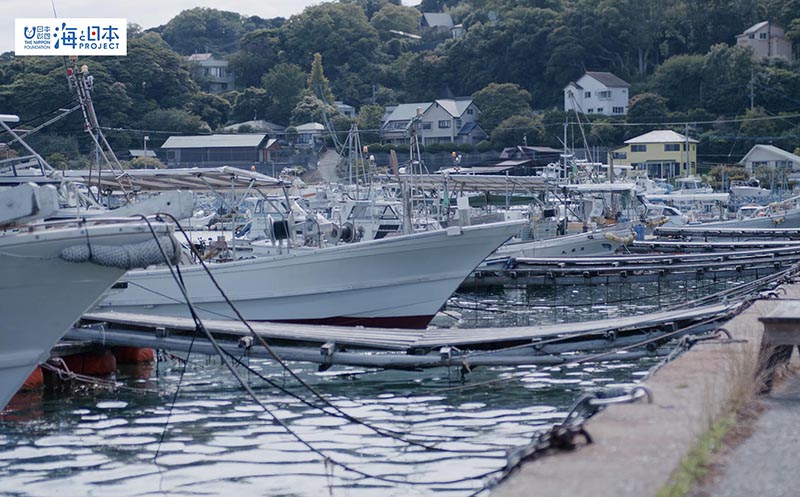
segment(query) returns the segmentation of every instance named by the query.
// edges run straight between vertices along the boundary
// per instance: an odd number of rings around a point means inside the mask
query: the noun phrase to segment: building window
[[[604,109],[601,107],[599,108],[597,108],[597,112],[599,113],[603,113]]]
[[[614,114],[623,114],[624,112],[624,107],[613,107],[612,110]]]
[[[625,152],[613,152],[612,154],[612,158],[615,159],[619,160],[623,160],[627,159],[627,153]]]
[[[647,150],[647,146],[643,144],[634,144],[632,145],[631,146],[631,152],[646,152]]]
[[[422,128],[420,129],[426,130],[430,130],[432,127],[432,122],[422,122]]]
[[[470,108],[468,109],[467,109],[466,113],[469,115],[473,115],[473,110],[474,109]]]
[[[751,33],[748,35],[748,39],[755,39],[755,34]]]
[[[590,114],[594,112],[594,109],[593,108],[589,108],[587,112],[588,113]]]
[[[611,91],[601,91],[597,93],[599,99],[610,99],[611,97]]]
[[[759,39],[765,40],[766,38],[767,40],[767,33],[759,33]]]
[[[460,129],[462,126],[462,120],[460,119],[455,119],[455,128]]]
[[[451,126],[451,121],[449,120],[442,120],[438,121],[438,127],[441,128],[450,128]]]
[[[584,98],[591,98],[591,92],[589,91],[585,91],[584,94]]]
[[[664,146],[664,150],[665,152],[669,152],[680,151],[681,147],[680,144],[665,144]]]

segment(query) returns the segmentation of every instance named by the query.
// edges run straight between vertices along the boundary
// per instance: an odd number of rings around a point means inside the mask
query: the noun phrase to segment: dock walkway
[[[614,405],[590,420],[585,426],[595,441],[572,452],[563,452],[527,463],[492,492],[492,497],[519,497],[531,495],[531,488],[539,495],[555,497],[656,497],[668,482],[685,457],[718,417],[730,413],[731,400],[747,395],[755,385],[754,379],[763,328],[759,318],[771,313],[780,300],[759,300],[724,326],[733,337],[747,342],[718,343],[708,342],[700,344],[660,370],[645,382],[654,394],[654,403]],[[800,476],[796,471],[796,452],[800,435],[799,422],[800,378],[794,378],[787,389],[773,393],[768,403],[770,410],[757,422],[755,434],[737,449],[724,465],[724,472],[718,487],[696,494],[732,497],[759,495],[780,496],[798,496]],[[800,300],[800,284],[785,285],[781,300]]]

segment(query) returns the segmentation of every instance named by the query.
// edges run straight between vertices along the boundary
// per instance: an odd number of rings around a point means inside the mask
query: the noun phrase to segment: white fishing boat
[[[776,228],[791,228],[795,229],[800,228],[800,196],[787,199],[783,201],[771,203],[765,206],[742,206],[737,213],[737,219],[721,222],[704,223],[704,226],[746,228],[750,229],[755,228],[773,229]]]
[[[54,187],[30,184],[0,192],[0,251],[0,374],[0,410],[4,407],[38,364],[48,358],[49,351],[73,323],[107,291],[128,269],[164,262],[157,243],[162,245],[172,258],[176,257],[178,244],[171,239],[171,226],[155,222],[151,223],[159,242],[155,240],[147,224],[140,220],[104,219],[100,224],[89,221],[65,221],[30,224],[35,220],[49,216],[58,210],[58,195]]]
[[[629,225],[613,229],[559,236],[546,239],[506,244],[496,250],[492,258],[499,257],[509,257],[513,258],[524,257],[540,258],[549,257],[583,257],[609,255],[613,254],[617,249],[634,241],[635,236]]]
[[[291,251],[283,254],[209,265],[209,270],[245,318],[251,320],[414,328],[424,328],[460,284],[489,254],[520,230],[524,220],[469,227],[458,227],[330,247]],[[124,277],[125,287],[111,293],[98,305],[99,309],[167,316],[188,316],[190,311],[168,269],[131,271]],[[218,318],[235,318],[235,314],[211,282],[203,267],[190,266],[182,268],[182,276],[190,297],[201,317]]]

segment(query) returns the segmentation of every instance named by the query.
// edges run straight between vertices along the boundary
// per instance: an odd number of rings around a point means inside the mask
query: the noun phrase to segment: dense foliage
[[[525,140],[530,144],[558,146],[563,130],[563,87],[587,70],[610,71],[632,84],[628,119],[595,117],[587,124],[588,145],[615,146],[628,137],[668,123],[691,123],[692,134],[701,138],[701,161],[721,164],[739,156],[755,142],[768,142],[792,150],[800,145],[800,63],[780,61],[756,62],[748,50],[736,47],[736,35],[755,23],[768,19],[783,26],[797,53],[800,49],[800,0],[424,0],[419,8],[403,6],[400,0],[343,0],[311,6],[291,18],[262,19],[209,8],[186,9],[163,26],[146,31],[130,26],[128,57],[86,60],[95,79],[95,102],[108,135],[117,146],[135,146],[146,133],[155,147],[170,134],[218,129],[226,123],[262,119],[284,125],[297,125],[308,119],[329,118],[330,122],[348,125],[332,105],[335,98],[368,112],[357,121],[362,129],[372,130],[368,142],[378,141],[375,132],[383,105],[431,100],[445,95],[473,96],[483,112],[483,124],[495,147]],[[24,122],[40,120],[75,100],[65,81],[62,60],[54,58],[16,58],[9,53],[0,56],[0,104],[3,112],[19,114]],[[217,96],[206,93],[184,56],[205,51],[228,60],[237,80],[237,89]],[[81,128],[79,112],[41,132],[37,144],[72,161],[91,147]],[[420,30],[421,12],[445,12],[464,30],[457,38],[448,30]],[[737,116],[760,120],[737,121]]]

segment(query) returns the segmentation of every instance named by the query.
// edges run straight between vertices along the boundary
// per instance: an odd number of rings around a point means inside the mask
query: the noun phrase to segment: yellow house
[[[613,149],[609,153],[609,164],[613,160],[613,165],[627,165],[632,166],[634,170],[646,171],[649,178],[661,178],[665,179],[696,174],[697,156],[697,141],[670,130],[656,130],[625,141],[625,146]]]

